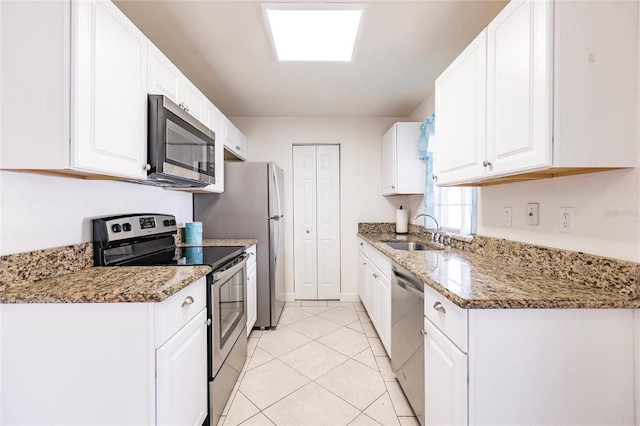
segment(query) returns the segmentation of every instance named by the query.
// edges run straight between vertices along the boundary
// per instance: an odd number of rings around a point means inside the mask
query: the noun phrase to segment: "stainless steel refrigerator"
[[[257,246],[257,319],[255,327],[268,328],[276,326],[284,305],[285,297],[284,268],[284,244],[283,231],[284,227],[283,204],[283,170],[272,162],[226,162],[224,173],[224,192],[220,194],[194,194],[194,221],[203,222],[203,238],[256,238],[260,241]]]

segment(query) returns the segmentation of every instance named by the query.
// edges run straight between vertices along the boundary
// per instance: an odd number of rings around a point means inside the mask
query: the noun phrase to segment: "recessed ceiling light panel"
[[[319,4],[311,3],[263,3],[262,7],[278,61],[351,61],[358,36],[364,8],[364,4],[326,3]]]

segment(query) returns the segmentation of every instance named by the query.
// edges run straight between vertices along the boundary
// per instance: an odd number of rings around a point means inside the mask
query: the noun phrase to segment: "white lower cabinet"
[[[425,382],[425,425],[467,425],[467,355],[458,348],[425,317],[424,323],[425,339],[425,371],[428,378]]]
[[[425,287],[425,425],[585,425],[589,424],[634,425],[634,388],[633,309],[460,309],[430,287]]]
[[[186,425],[201,426],[206,417],[208,412],[206,390],[194,394],[193,389],[202,389],[203,373],[206,374],[206,369],[193,367],[207,364],[206,310],[202,310],[192,321],[178,332],[168,341],[156,350],[156,357],[157,425]]]
[[[391,262],[382,254],[373,248],[368,246],[366,242],[360,240],[360,250],[358,254],[358,288],[359,296],[370,318],[387,353],[391,357],[391,284],[390,280]]]
[[[207,351],[206,278],[203,277],[160,303],[76,303],[8,304],[0,305],[0,372],[0,424],[23,425],[30,424],[157,425],[201,425],[207,414]]]
[[[247,295],[246,299],[247,307],[247,335],[250,334],[257,319],[257,277],[256,244],[247,249],[247,252],[250,256],[247,263]]]

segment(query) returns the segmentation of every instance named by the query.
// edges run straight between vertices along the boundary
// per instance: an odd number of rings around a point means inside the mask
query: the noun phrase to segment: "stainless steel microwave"
[[[202,187],[215,183],[215,133],[197,120],[165,96],[150,94],[148,98],[148,149],[147,184],[170,187]]]

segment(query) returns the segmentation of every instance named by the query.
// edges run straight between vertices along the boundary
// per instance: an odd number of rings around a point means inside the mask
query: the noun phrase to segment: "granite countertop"
[[[247,248],[258,243],[258,239],[203,239],[202,243],[195,244],[179,243],[176,245],[180,247],[215,246],[243,246]]]
[[[124,266],[120,267],[92,267],[51,278],[34,281],[0,285],[0,303],[6,304],[13,303],[112,303],[133,302],[146,303],[163,301],[211,271],[210,266]]]
[[[383,242],[408,241],[424,242],[424,237],[411,235],[399,237],[392,233],[361,232],[358,235],[397,264],[405,268],[431,287],[461,308],[640,308],[640,300],[616,292],[608,288],[595,288],[517,265],[509,265],[502,261],[466,251],[448,248],[443,250],[407,251],[393,249]]]

